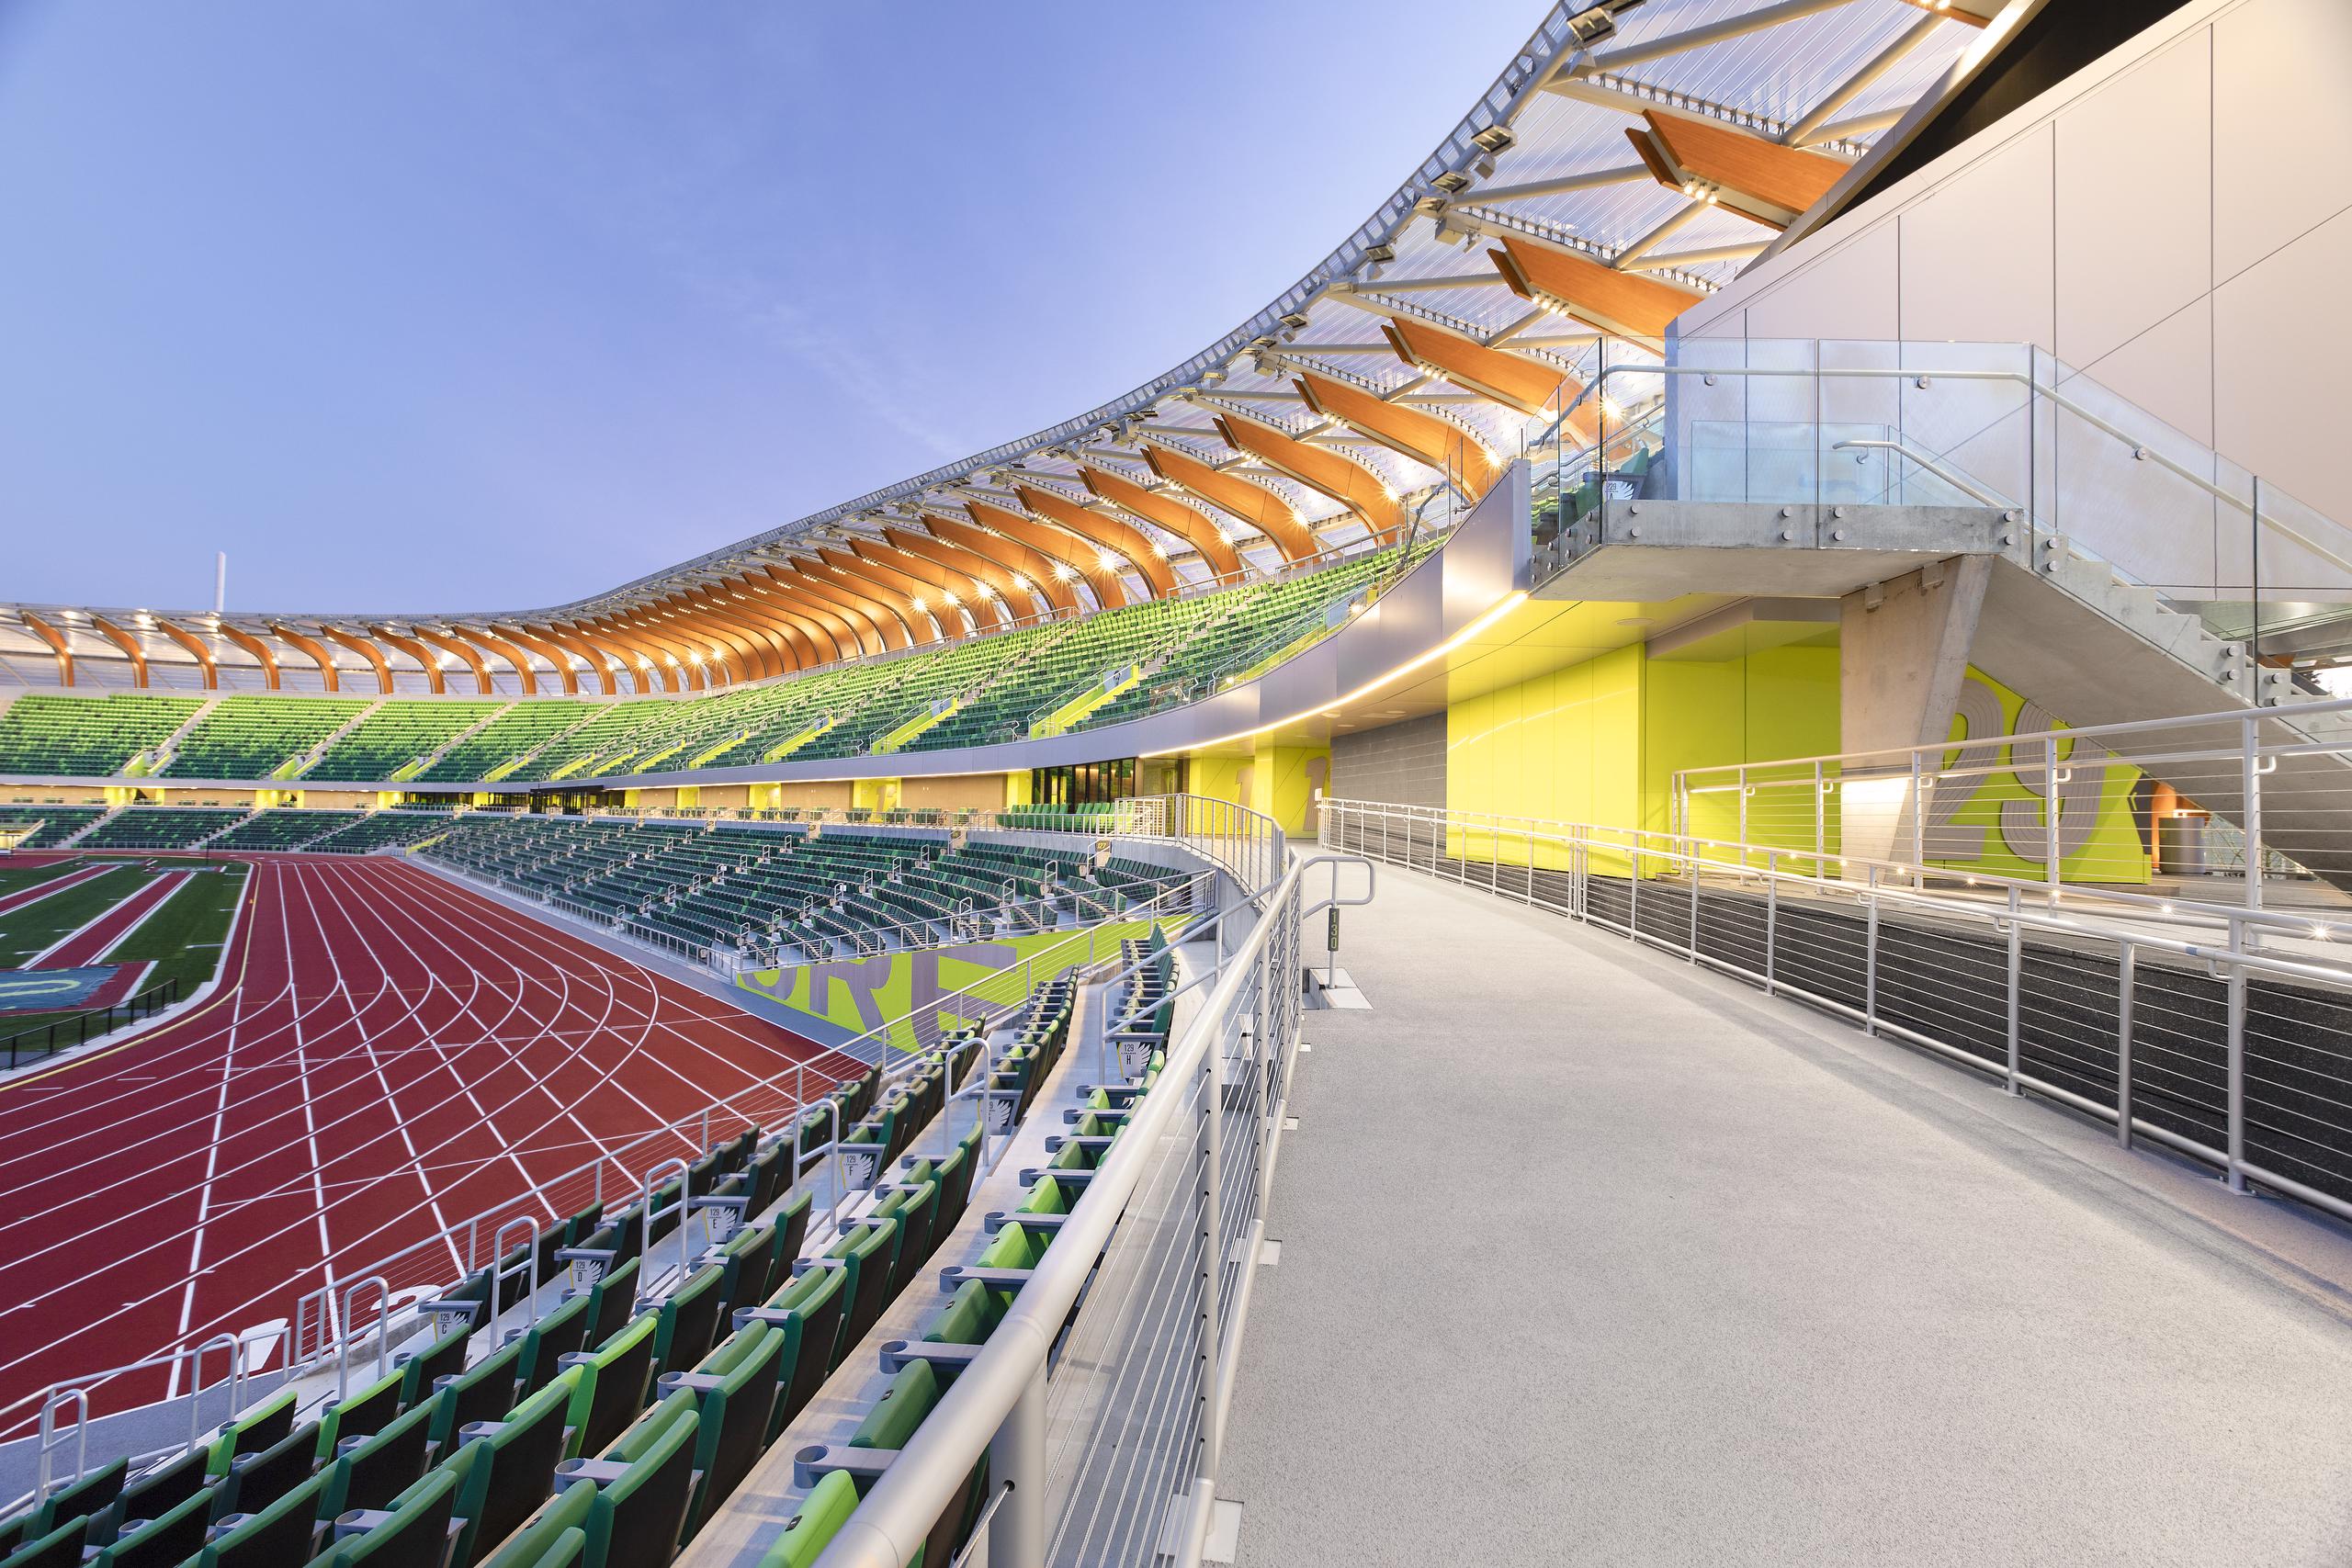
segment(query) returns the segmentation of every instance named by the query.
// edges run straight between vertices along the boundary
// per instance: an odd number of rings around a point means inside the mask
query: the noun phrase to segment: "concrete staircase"
[[[125,776],[152,776],[159,773],[167,765],[186,739],[217,706],[220,699],[217,694],[205,699],[188,718],[153,748],[134,755],[125,765]]]
[[[50,848],[56,849],[70,848],[86,838],[103,825],[112,820],[127,807],[118,805],[107,808],[103,814],[95,818],[74,832],[59,840]]]

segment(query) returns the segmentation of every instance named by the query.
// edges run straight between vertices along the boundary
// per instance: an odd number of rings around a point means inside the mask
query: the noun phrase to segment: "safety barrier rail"
[[[2061,728],[2028,702],[2009,734],[1998,694],[1973,678],[1961,686],[1958,709],[1964,738],[1935,745],[1680,770],[1674,777],[1675,824],[1680,830],[1811,854],[1827,868],[1846,851],[1920,864],[1932,875],[1990,877],[2003,866],[2041,896],[2081,893],[2130,914],[2209,903],[2260,910],[2289,883],[2352,883],[2352,699],[2316,701],[2145,721]],[[2279,911],[2263,925],[2298,935],[2352,941],[2352,905]]]
[[[1957,875],[1939,867],[1663,832],[1337,799],[1320,803],[1324,843],[1437,875],[1626,936],[1797,999],[1996,1077],[2010,1094],[2030,1092],[2113,1123],[2125,1147],[2142,1137],[2220,1168],[2233,1191],[2256,1184],[2348,1219],[2352,1213],[2352,964],[2334,957],[2326,942],[2288,938],[2269,912],[2228,905],[2162,907],[2155,899],[2102,906],[2020,879]]]
[[[146,1018],[180,1000],[181,980],[172,977],[118,1003],[79,1010],[0,1040],[7,1054],[6,1066],[13,1069],[27,1060],[35,1060],[110,1032],[115,1029]]]
[[[1301,925],[1330,904],[1369,901],[1340,893],[1340,868],[1367,865],[1355,856],[1286,857],[1287,868],[1254,902],[1255,926],[1204,976],[1209,995],[1172,1043],[1154,1086],[1140,1098],[1009,1312],[819,1559],[820,1568],[899,1568],[919,1552],[932,1526],[986,1454],[995,1506],[981,1539],[990,1564],[1145,1568],[1171,1557],[1180,1568],[1200,1563],[1301,1030]],[[1330,896],[1312,897],[1310,876],[1329,872]]]

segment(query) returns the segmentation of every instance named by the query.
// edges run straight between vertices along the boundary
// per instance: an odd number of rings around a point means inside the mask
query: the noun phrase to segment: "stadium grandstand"
[[[1453,1563],[2345,1563],[2352,1533],[2352,457],[2329,412],[2352,347],[2352,9],[2333,0],[1574,0],[1550,9],[1431,153],[1318,265],[1184,363],[1070,419],[576,601],[479,611],[0,604],[0,1568],[957,1568]],[[1311,178],[1312,136],[1265,150]]]

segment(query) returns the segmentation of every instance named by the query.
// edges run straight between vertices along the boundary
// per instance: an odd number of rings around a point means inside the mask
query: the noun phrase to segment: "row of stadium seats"
[[[1343,616],[1340,608],[1400,559],[1395,549],[1355,557],[1310,574],[1172,600],[1159,600],[888,658],[862,660],[707,695],[591,702],[576,698],[363,698],[236,694],[215,699],[160,772],[174,778],[265,779],[285,773],[320,782],[388,783],[445,747],[415,777],[437,783],[582,781],[628,773],[751,765],[786,756],[825,760],[883,750],[928,751],[1019,739],[1042,724],[1077,729],[1113,723],[1198,697]],[[129,694],[88,700],[29,694],[0,714],[0,773],[119,777],[139,753],[153,750],[203,707],[203,699]]]
[[[101,823],[74,847],[80,849],[174,850],[196,847],[251,815],[245,808],[144,807],[123,809]]]
[[[844,1442],[811,1444],[797,1450],[793,1473],[801,1491],[780,1535],[761,1560],[761,1568],[810,1568],[852,1517],[867,1491],[912,1442],[957,1377],[983,1349],[1059,1235],[1062,1221],[1084,1193],[1088,1178],[1116,1142],[1135,1100],[1152,1087],[1165,1057],[1165,1028],[1155,1039],[1139,1039],[1135,1073],[1127,1081],[1085,1090],[1080,1107],[1069,1114],[1069,1133],[1046,1140],[1050,1157],[1043,1168],[1023,1174],[1029,1194],[1015,1209],[988,1217],[994,1233],[968,1261],[941,1270],[945,1303],[929,1315],[921,1336],[888,1341],[879,1349],[878,1371],[887,1380]],[[989,1085],[1024,1117],[1068,1041],[1072,988],[1063,980],[1039,995]],[[950,1562],[969,1542],[993,1485],[985,1456],[931,1526],[918,1562]],[[1124,943],[1130,959],[1158,958],[1136,979],[1141,987],[1164,993],[1170,966],[1157,937],[1150,943]]]
[[[261,810],[210,841],[208,847],[227,850],[289,851],[302,848],[329,833],[356,824],[366,815],[358,811],[291,808],[274,808]]]
[[[981,1159],[983,1122],[946,1135],[940,1156],[908,1153],[977,1065],[985,1039],[967,1032],[941,1041],[908,1075],[887,1086],[876,1071],[840,1085],[776,1135],[753,1127],[706,1152],[684,1176],[616,1211],[596,1203],[419,1305],[420,1324],[387,1376],[307,1406],[289,1389],[240,1414],[204,1441],[138,1470],[119,1458],[75,1477],[0,1528],[0,1568],[574,1568],[663,1564],[704,1529],[902,1295],[929,1292],[928,1265],[965,1218]],[[956,1269],[989,1271],[960,1288],[919,1344],[883,1346],[883,1371],[906,1364],[848,1447],[895,1450],[1002,1314],[1020,1287],[1003,1269],[1032,1266],[1080,1190],[1050,1175],[1093,1164],[1134,1091],[1102,1089],[1017,1215]],[[1077,995],[1066,977],[1041,988],[1002,1032],[981,1106],[995,1130],[1009,1133],[1068,1045]],[[784,1568],[814,1561],[879,1468],[804,1452],[821,1478],[764,1563]],[[801,1179],[830,1156],[858,1199],[820,1254],[804,1258],[813,1192]],[[922,1561],[946,1562],[976,1510],[960,1504]],[[704,1250],[691,1252],[693,1218],[703,1220]]]
[[[48,695],[37,693],[19,696],[0,716],[0,773],[70,776],[119,775],[133,756],[159,746],[202,707],[202,699],[128,694],[95,699]]]
[[[566,730],[571,729],[600,711],[596,704],[569,700],[537,700],[513,704],[481,729],[458,740],[415,776],[419,781],[462,782],[495,777],[502,767],[533,752]]]
[[[494,701],[440,700],[391,701],[378,704],[350,730],[334,740],[319,761],[300,774],[306,781],[390,781],[449,743],[456,736],[498,711],[503,705]]]
[[[701,958],[718,948],[814,958],[1053,927],[1096,918],[1158,897],[1182,879],[1164,868],[1114,860],[1097,869],[1078,853],[1034,846],[970,841],[956,848],[945,834],[888,833],[707,821],[648,821],[483,813],[461,818],[447,835],[421,852],[432,861],[533,896],[560,901],[571,911]]]
[[[314,852],[362,854],[381,849],[407,846],[447,830],[454,818],[449,812],[404,808],[375,812],[304,846]]]
[[[236,780],[270,778],[322,742],[368,706],[364,701],[339,698],[289,699],[261,696],[232,696],[220,699],[187,734],[160,773],[166,776]]]
[[[55,847],[105,815],[107,808],[102,806],[62,806],[19,803],[0,807],[0,829],[32,825],[35,830],[20,841],[18,848],[33,849]]]

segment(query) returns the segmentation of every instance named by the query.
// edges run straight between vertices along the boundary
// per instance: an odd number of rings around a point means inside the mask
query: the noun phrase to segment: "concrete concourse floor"
[[[1677,959],[1544,913],[1383,866],[1374,905],[1347,913],[1340,956],[1373,1010],[1312,1012],[1265,1234],[1283,1247],[1257,1280],[1217,1495],[1241,1504],[1238,1562],[1254,1568],[1347,1564],[2319,1564],[2352,1559],[2352,1233],[2289,1203],[2230,1196],[2201,1168],[2117,1147],[2110,1130]]]

